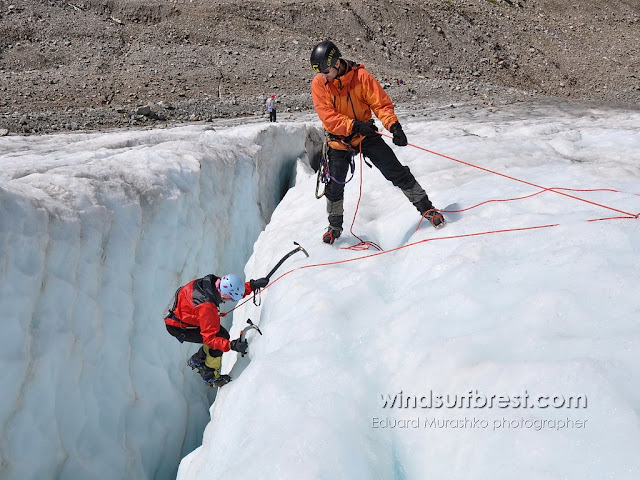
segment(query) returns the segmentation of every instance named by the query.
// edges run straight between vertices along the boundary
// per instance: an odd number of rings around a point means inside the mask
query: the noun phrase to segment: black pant
[[[276,111],[275,109],[270,112],[269,113],[270,122],[276,122]]]
[[[404,190],[412,188],[416,181],[409,168],[401,164],[393,151],[380,135],[365,137],[361,143],[363,155],[368,158],[393,185]],[[326,187],[325,194],[327,199],[333,202],[344,198],[344,182],[347,176],[352,156],[351,152],[331,148],[328,153],[329,161],[329,171],[333,179]]]
[[[203,338],[199,327],[181,328],[169,325],[165,325],[168,333],[175,337],[181,343],[185,342],[203,344]],[[220,326],[220,330],[216,335],[216,337],[220,337],[230,339],[230,333],[222,326]],[[222,356],[223,352],[219,350],[210,349],[209,355],[213,357]]]

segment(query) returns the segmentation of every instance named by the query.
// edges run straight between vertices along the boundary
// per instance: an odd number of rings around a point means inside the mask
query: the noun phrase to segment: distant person
[[[248,342],[237,339],[230,341],[230,334],[220,323],[219,305],[226,301],[237,301],[253,292],[265,287],[268,283],[268,278],[262,278],[244,283],[240,277],[234,274],[229,274],[220,278],[212,274],[189,282],[178,289],[165,317],[166,330],[181,342],[199,343],[204,345],[186,362],[193,369],[197,369],[203,380],[208,386],[223,386],[232,379],[220,373],[223,352],[231,350],[245,354],[248,348]]]
[[[332,178],[325,188],[329,226],[323,237],[324,243],[332,244],[342,234],[344,183],[353,156],[361,150],[393,185],[400,188],[407,198],[417,209],[436,228],[444,226],[444,217],[434,207],[424,190],[416,180],[408,167],[401,164],[392,150],[377,132],[371,111],[393,135],[393,143],[399,146],[405,146],[409,143],[395,113],[392,102],[378,81],[360,64],[342,59],[338,47],[332,41],[324,41],[317,44],[312,50],[310,62],[317,75],[312,79],[311,90],[314,106],[328,137],[328,160]]]
[[[275,99],[275,95],[272,94],[267,100],[266,103],[266,107],[269,114],[270,123],[271,122],[276,122],[276,110]]]

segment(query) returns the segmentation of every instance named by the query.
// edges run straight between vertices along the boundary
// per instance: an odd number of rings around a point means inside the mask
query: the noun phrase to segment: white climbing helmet
[[[240,300],[243,296],[245,291],[245,287],[244,282],[238,275],[232,274],[227,274],[221,278],[220,285],[220,291],[235,301]]]

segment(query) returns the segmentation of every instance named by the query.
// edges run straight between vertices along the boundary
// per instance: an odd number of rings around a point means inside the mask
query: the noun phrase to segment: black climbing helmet
[[[310,60],[312,68],[318,73],[325,72],[329,67],[334,66],[337,59],[341,58],[341,54],[337,46],[332,41],[327,40],[317,44],[312,51]]]

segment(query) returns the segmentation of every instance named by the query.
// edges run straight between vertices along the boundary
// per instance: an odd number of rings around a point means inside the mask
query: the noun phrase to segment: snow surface
[[[2,308],[10,313],[0,345],[3,379],[0,478],[169,478],[182,454],[203,443],[181,461],[177,479],[502,479],[640,479],[640,299],[638,295],[640,223],[634,218],[587,221],[640,213],[640,112],[542,105],[483,108],[462,105],[426,111],[424,117],[400,112],[410,143],[447,155],[449,159],[411,146],[396,150],[450,222],[444,230],[417,225],[419,217],[412,205],[375,170],[359,164],[346,192],[345,234],[331,247],[319,242],[326,225],[325,201],[314,199],[315,175],[305,163],[316,147],[317,122],[300,121],[211,131],[201,126],[152,131],[0,139],[0,263]],[[265,335],[249,334],[250,356],[224,355],[223,367],[235,380],[218,391],[203,437],[199,437],[211,394],[184,363],[196,346],[179,344],[163,330],[162,311],[177,286],[201,274],[243,270],[249,279],[266,274],[298,241],[311,257],[296,252],[274,275],[258,306],[246,300],[233,312],[232,338],[252,319]],[[352,232],[381,246],[385,251],[346,249],[359,242],[349,232],[358,200],[360,173],[364,187]],[[541,187],[609,191],[546,191],[517,201],[481,203],[537,194]],[[401,392],[408,406],[382,406]],[[288,184],[296,163],[295,185],[274,208]],[[558,408],[563,401],[580,401],[578,408]],[[427,404],[441,395],[445,405]]]

